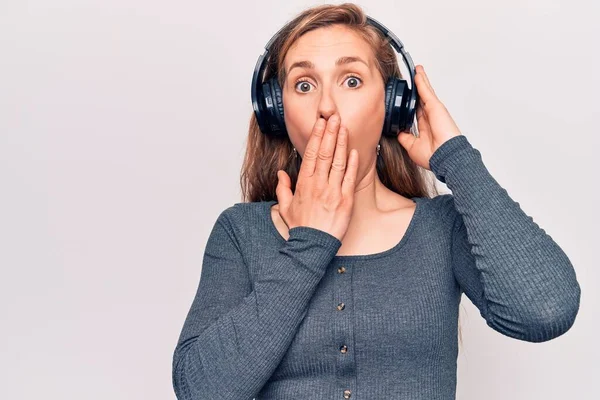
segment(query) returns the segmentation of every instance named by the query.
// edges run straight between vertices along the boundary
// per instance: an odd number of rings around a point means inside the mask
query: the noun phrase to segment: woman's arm
[[[445,194],[447,214],[454,217],[452,254],[454,275],[461,288],[479,310],[489,326],[502,334],[518,339],[531,342],[543,342],[560,336],[572,326],[578,312],[581,292],[574,269],[568,257],[546,232],[533,221],[508,194],[489,173],[482,161],[480,152],[471,146],[464,134],[449,140],[437,149],[430,159],[430,166],[437,178],[446,183],[453,194]]]
[[[271,264],[263,264],[255,281],[251,282],[247,267],[232,228],[236,213],[233,205],[219,216],[213,228],[206,245],[198,289],[186,319],[173,355],[172,376],[174,390],[179,400],[222,399],[241,400],[254,398],[274,371],[285,354],[306,312],[310,300],[327,267],[341,245],[341,241],[326,232],[308,227],[296,227],[289,230],[289,238]],[[262,251],[260,246],[252,250],[257,254]]]

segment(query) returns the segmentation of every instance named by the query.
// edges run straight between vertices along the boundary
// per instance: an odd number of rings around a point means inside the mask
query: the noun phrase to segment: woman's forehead
[[[334,63],[344,57],[351,58],[357,58],[364,61],[367,65],[365,67],[370,68],[372,51],[368,43],[355,32],[347,28],[334,26],[317,29],[307,32],[295,41],[288,51],[284,60],[284,65],[287,71],[293,64],[300,63],[303,68],[310,68],[310,66],[317,68],[324,68],[335,67]]]

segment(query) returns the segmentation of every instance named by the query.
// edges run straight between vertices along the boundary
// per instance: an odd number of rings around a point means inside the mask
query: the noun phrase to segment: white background
[[[302,9],[319,3],[296,1],[220,2],[124,0],[0,1],[0,312],[0,399],[176,399],[171,385],[171,358],[182,324],[197,288],[204,246],[219,212],[240,200],[239,175],[251,112],[250,83],[256,60],[273,34]],[[598,3],[590,1],[506,0],[497,2],[467,1],[367,1],[359,2],[367,14],[385,24],[401,39],[416,64],[424,64],[434,89],[498,182],[566,252],[575,267],[582,290],[581,308],[574,326],[563,337],[536,344],[510,339],[490,329],[465,295],[460,309],[463,340],[459,358],[457,398],[466,400],[543,399],[598,399],[599,362],[598,179],[598,39]]]

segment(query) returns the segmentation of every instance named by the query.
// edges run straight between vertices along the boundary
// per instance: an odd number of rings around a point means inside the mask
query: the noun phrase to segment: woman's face
[[[346,158],[353,147],[359,151],[359,179],[376,160],[376,148],[381,136],[385,111],[385,93],[383,79],[374,64],[372,51],[367,43],[355,33],[342,25],[333,25],[310,31],[302,35],[289,50],[284,59],[284,67],[287,74],[282,89],[283,102],[286,127],[291,141],[299,154],[303,156],[314,125],[320,115],[327,119],[336,112],[340,115],[342,125],[348,128],[349,137]],[[365,61],[346,62],[336,65],[336,61],[346,57],[356,57]],[[300,66],[292,67],[297,62],[304,62]],[[309,67],[311,62],[314,68]]]

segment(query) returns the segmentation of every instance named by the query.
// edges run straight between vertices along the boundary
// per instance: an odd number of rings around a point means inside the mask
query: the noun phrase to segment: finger
[[[423,108],[422,100],[420,98],[416,110],[417,121],[418,121],[425,117],[424,113]]]
[[[347,166],[341,187],[342,197],[346,200],[352,201],[353,199],[357,179],[359,159],[358,152],[356,149],[352,149],[349,155],[348,160]]]
[[[303,156],[302,157],[302,162],[300,168],[298,180],[303,177],[311,177],[315,171],[317,156],[319,150],[326,125],[326,121],[322,118],[320,118],[314,123],[313,129]]]
[[[428,137],[430,134],[430,126],[427,115],[424,111],[420,103],[416,110],[417,118],[417,122],[418,134],[419,132],[418,138],[424,137]]]
[[[347,153],[348,131],[346,127],[340,124],[339,133],[338,133],[334,157],[329,174],[329,184],[336,188],[340,188],[345,173],[347,162]]]
[[[317,156],[315,171],[315,174],[322,183],[327,183],[330,171],[338,133],[340,124],[340,117],[338,114],[334,114],[329,118]]]
[[[422,103],[422,107],[426,110],[431,103],[437,100],[436,96],[430,88],[423,73],[421,72],[417,72],[415,79],[416,84],[420,102]],[[416,69],[418,71],[421,69]]]
[[[435,95],[435,92],[426,72],[425,71],[423,66],[421,65],[420,64],[419,72],[423,77],[427,86],[431,92]]]
[[[401,132],[397,137],[399,143],[408,151],[409,151],[414,144],[417,139],[418,138],[409,132]]]
[[[288,204],[292,201],[293,195],[291,188],[291,180],[289,176],[285,171],[282,170],[277,172],[278,182],[276,188],[276,194],[277,200],[281,207],[285,208]]]

